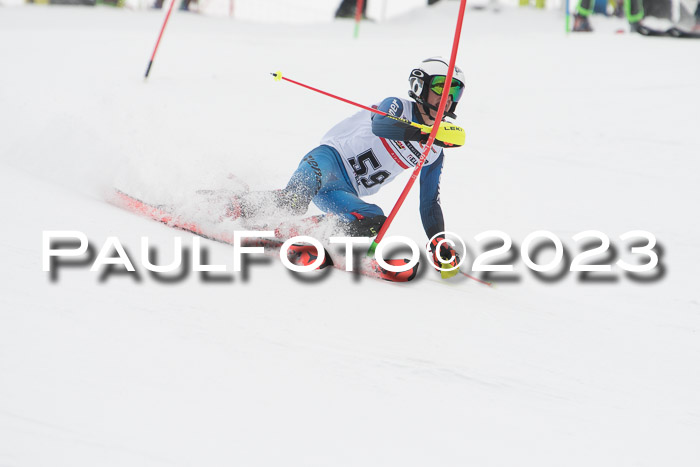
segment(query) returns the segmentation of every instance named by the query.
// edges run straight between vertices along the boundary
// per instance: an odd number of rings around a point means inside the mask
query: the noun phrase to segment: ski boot
[[[590,24],[588,17],[577,13],[574,16],[574,23],[572,31],[575,32],[592,32],[593,30]]]

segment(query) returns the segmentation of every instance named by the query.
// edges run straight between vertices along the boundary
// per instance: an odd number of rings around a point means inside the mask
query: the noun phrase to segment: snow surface
[[[571,236],[592,228],[607,233],[622,252],[621,233],[638,228],[654,232],[663,248],[664,278],[641,284],[616,271],[617,282],[581,283],[573,272],[550,284],[537,279],[518,261],[515,268],[521,280],[491,289],[466,278],[444,282],[431,270],[409,285],[385,283],[337,271],[301,281],[275,260],[254,263],[247,277],[234,273],[230,282],[205,283],[193,274],[174,284],[159,283],[137,264],[142,281],[122,273],[103,281],[86,267],[60,270],[56,283],[41,268],[42,230],[80,230],[97,250],[108,236],[117,236],[138,264],[141,235],[149,237],[167,261],[175,236],[191,246],[191,237],[107,204],[106,195],[114,184],[154,202],[187,197],[194,189],[225,186],[227,173],[236,173],[257,189],[278,188],[331,124],[355,112],[347,105],[270,78],[271,70],[369,105],[388,95],[405,96],[409,70],[424,57],[449,53],[458,2],[443,2],[383,23],[363,23],[359,40],[353,40],[350,20],[307,25],[266,24],[174,13],[147,83],[142,77],[165,12],[91,8],[24,6],[0,9],[0,187],[5,226],[0,245],[0,466],[192,465],[303,466],[697,466],[700,462],[700,331],[698,180],[699,42],[612,33],[625,23],[594,16],[594,34],[564,36],[561,12],[506,8],[499,14],[468,9],[458,58],[468,77],[468,90],[457,114],[468,135],[466,147],[448,151],[441,196],[448,227],[477,248],[472,236],[491,228],[508,232],[518,246],[532,230],[551,230],[576,252]],[[424,241],[414,189],[389,233]],[[407,179],[407,173],[374,197],[388,212]],[[204,241],[212,262],[231,265],[231,247]]]

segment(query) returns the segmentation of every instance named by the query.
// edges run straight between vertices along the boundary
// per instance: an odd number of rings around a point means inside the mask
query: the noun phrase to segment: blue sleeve
[[[377,114],[372,114],[372,131],[374,135],[379,137],[397,141],[420,141],[422,136],[420,129],[389,117]],[[392,116],[403,118],[403,103],[399,98],[390,97],[383,100],[378,107],[378,109]]]
[[[430,165],[423,168],[420,175],[420,210],[421,218],[427,237],[431,238],[436,234],[445,231],[443,213],[440,204],[440,189],[439,185],[443,166],[444,156],[444,152],[441,151],[436,161]]]

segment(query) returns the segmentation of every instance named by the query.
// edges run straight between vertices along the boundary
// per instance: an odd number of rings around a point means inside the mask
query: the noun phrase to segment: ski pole
[[[462,271],[460,271],[461,274],[475,281],[486,285],[490,287],[493,287],[493,283],[482,280],[466,273]]]
[[[176,0],[172,0],[162,26],[156,43],[150,60],[148,64],[144,79],[147,79],[155,57],[157,50],[163,34],[172,11],[174,5]]]
[[[370,247],[367,256],[373,256],[377,246],[382,240],[385,234],[399,210],[413,185],[418,177],[421,169],[431,149],[440,126],[434,124],[423,152],[403,191]],[[466,0],[460,0],[460,8],[458,16],[453,45],[445,83],[452,83],[453,74],[462,26],[464,13],[466,5]],[[440,101],[437,114],[435,118],[435,122],[441,122],[445,111],[449,89],[448,92],[443,92]]]
[[[281,71],[271,73],[275,81],[283,80],[291,83],[319,93],[321,94],[341,101],[374,113],[380,115],[408,124],[417,128],[425,129],[424,127],[417,123],[404,119],[390,115],[389,114],[378,109],[366,106],[344,98],[319,89],[288,78],[283,76]]]
[[[426,135],[432,131],[432,126],[420,124],[415,122],[391,115],[374,107],[368,107],[363,105],[316,88],[310,86],[287,78],[282,75],[281,71],[271,73],[275,81],[279,81],[284,80],[319,93],[358,107],[371,112],[397,121],[419,129]],[[449,141],[450,144],[456,144],[460,146],[464,144],[465,135],[463,133],[461,142],[457,139]]]

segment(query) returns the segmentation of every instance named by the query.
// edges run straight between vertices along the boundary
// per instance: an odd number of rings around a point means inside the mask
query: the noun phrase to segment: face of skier
[[[421,107],[420,109],[423,119],[426,124],[432,125],[434,122],[437,115],[437,110],[431,108],[429,111],[430,115],[426,115]],[[436,94],[434,91],[430,90],[428,94],[427,101],[428,104],[433,106],[437,109],[439,106],[441,95]],[[448,109],[451,107],[453,101],[451,95],[448,95],[447,99],[447,103],[445,108]]]

